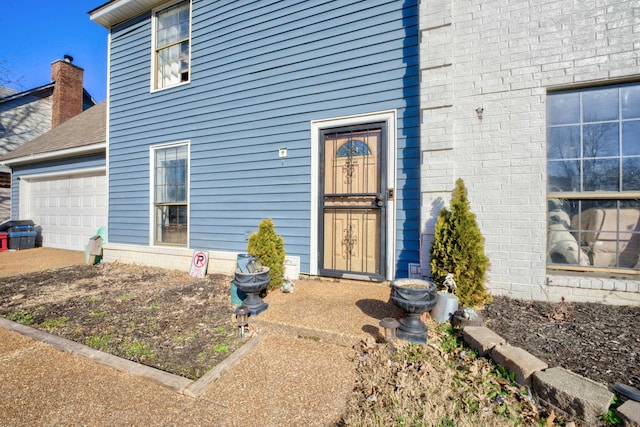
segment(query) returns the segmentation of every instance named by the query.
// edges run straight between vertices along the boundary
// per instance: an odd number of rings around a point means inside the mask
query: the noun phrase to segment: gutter
[[[106,151],[106,143],[100,143],[96,144],[73,148],[51,152],[35,154],[5,160],[0,166],[8,166],[10,167],[28,163],[47,161],[70,157],[80,156],[81,155],[97,153]]]
[[[93,9],[88,12],[90,20],[98,24],[107,29],[109,29],[115,25],[153,9],[167,2],[166,0],[111,0]]]

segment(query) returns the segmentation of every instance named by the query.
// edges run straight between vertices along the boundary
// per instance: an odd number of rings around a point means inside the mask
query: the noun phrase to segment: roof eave
[[[108,29],[121,22],[139,15],[160,5],[167,2],[167,0],[112,0],[88,12],[92,21]]]
[[[34,95],[45,90],[54,88],[54,82],[51,82],[44,85],[34,88],[20,92],[15,93],[0,99],[0,103],[2,103],[14,100],[23,97]]]
[[[106,150],[106,142],[95,144],[49,152],[30,155],[4,160],[0,164],[11,167],[31,163],[55,160],[63,158],[74,157],[102,152]]]

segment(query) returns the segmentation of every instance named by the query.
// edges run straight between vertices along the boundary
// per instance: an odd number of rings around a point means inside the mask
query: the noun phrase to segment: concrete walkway
[[[195,397],[140,370],[123,368],[102,357],[103,353],[92,350],[75,351],[63,344],[47,344],[36,334],[35,339],[0,326],[0,426],[51,425],[132,426],[136,425],[171,426],[325,426],[334,424],[343,412],[355,378],[351,356],[351,346],[360,339],[379,334],[378,324],[381,317],[392,316],[399,317],[401,313],[389,300],[390,289],[386,285],[356,282],[322,281],[298,281],[293,294],[272,293],[265,299],[270,305],[268,310],[249,321],[258,338],[249,350],[217,378],[199,389]]]

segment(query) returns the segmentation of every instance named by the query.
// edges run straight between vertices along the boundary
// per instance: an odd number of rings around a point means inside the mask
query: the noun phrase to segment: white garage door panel
[[[107,186],[104,172],[97,175],[68,176],[45,179],[29,180],[27,185],[28,199],[28,211],[20,217],[31,219],[42,228],[43,246],[77,250],[83,250],[89,238],[95,234],[98,228],[107,224]]]

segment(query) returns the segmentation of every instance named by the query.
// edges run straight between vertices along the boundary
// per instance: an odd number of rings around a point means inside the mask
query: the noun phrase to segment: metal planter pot
[[[262,267],[259,271],[252,273],[244,273],[237,269],[235,273],[235,277],[233,283],[239,290],[246,294],[246,298],[243,300],[243,304],[249,308],[251,315],[256,315],[264,311],[268,308],[268,304],[263,301],[259,294],[265,290],[270,281],[270,271],[268,267]]]
[[[391,282],[392,289],[391,298],[394,303],[405,312],[405,316],[400,321],[400,326],[397,332],[398,338],[409,341],[421,343],[427,343],[427,327],[420,319],[423,313],[431,310],[436,303],[437,294],[435,284],[429,281],[418,279],[398,279]]]

